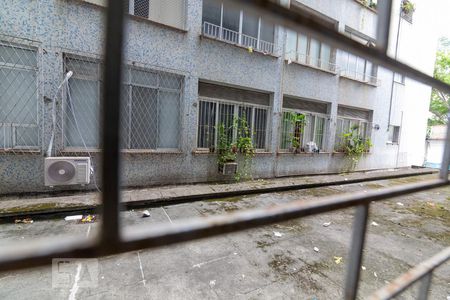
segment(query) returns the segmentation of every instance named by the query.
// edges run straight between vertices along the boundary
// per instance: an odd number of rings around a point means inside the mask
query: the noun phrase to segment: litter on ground
[[[275,231],[273,232],[276,237],[281,237],[285,234],[283,234],[279,232]]]
[[[318,247],[314,247],[313,249],[315,252],[319,252],[319,248]]]
[[[324,224],[323,222],[323,227],[327,227],[331,225],[331,222],[325,222]]]
[[[88,216],[84,216],[81,220],[82,223],[91,223],[95,222],[96,218],[96,216],[94,215],[86,215]]]
[[[336,264],[340,264],[341,263],[343,258],[341,257],[334,256],[334,260]]]
[[[23,219],[16,219],[15,222],[16,224],[20,223],[31,224],[34,222],[31,218],[27,218]]]
[[[404,204],[400,202],[395,203],[399,206],[404,206]]]
[[[150,217],[150,212],[148,210],[144,210],[142,216],[143,218]]]
[[[366,267],[365,266],[361,266],[362,271],[363,270],[366,270]]]
[[[379,224],[374,221],[370,224],[374,226],[379,226]]]
[[[74,215],[72,216],[67,216],[63,219],[66,221],[81,220],[83,216],[81,215]]]

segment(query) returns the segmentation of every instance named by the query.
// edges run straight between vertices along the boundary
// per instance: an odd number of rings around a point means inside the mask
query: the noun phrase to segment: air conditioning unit
[[[237,163],[235,162],[228,162],[223,164],[222,170],[221,170],[223,175],[231,175],[236,174],[237,170]]]
[[[45,159],[44,164],[44,168],[45,186],[74,185],[82,185],[89,184],[90,180],[90,157],[49,157]]]

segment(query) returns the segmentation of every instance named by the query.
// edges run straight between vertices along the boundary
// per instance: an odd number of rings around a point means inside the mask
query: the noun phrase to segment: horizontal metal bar
[[[302,29],[322,41],[370,60],[375,64],[386,67],[392,71],[400,73],[408,77],[433,87],[443,92],[450,93],[450,85],[436,79],[406,64],[400,62],[392,58],[385,53],[383,49],[368,47],[338,32],[333,28],[319,20],[311,14],[305,11],[298,10],[294,11],[267,0],[224,0],[231,5],[242,8],[243,6],[253,10],[276,24],[291,28],[295,30]]]
[[[402,275],[396,279],[388,285],[379,290],[375,293],[368,299],[372,300],[391,299],[402,293],[406,289],[429,274],[435,269],[450,259],[450,247],[448,247],[443,250],[434,256],[418,265]]]
[[[77,243],[72,237],[67,242],[61,237],[50,239],[42,239],[23,247],[18,247],[14,245],[0,249],[0,271],[4,271],[44,265],[48,264],[51,258],[66,257],[91,257],[114,254],[146,248],[152,248],[214,236],[244,230],[297,218],[328,212],[368,203],[372,201],[378,201],[444,186],[450,183],[444,180],[437,179],[429,181],[382,189],[365,193],[356,193],[340,195],[307,202],[303,200],[294,201],[289,203],[265,208],[248,210],[224,215],[178,221],[171,224],[148,225],[126,228],[121,241],[113,247],[103,247],[99,244],[93,245],[90,240],[79,239]]]

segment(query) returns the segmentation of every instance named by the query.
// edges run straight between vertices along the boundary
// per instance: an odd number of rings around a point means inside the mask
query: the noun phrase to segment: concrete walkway
[[[438,172],[434,169],[422,168],[404,168],[329,175],[302,176],[255,180],[243,182],[222,184],[214,183],[183,185],[163,186],[147,188],[123,190],[122,201],[125,209],[144,207],[151,207],[216,198],[232,197],[244,194],[255,194],[312,188],[334,185],[338,185],[396,178],[429,174]],[[93,211],[99,207],[101,203],[98,192],[87,192],[69,195],[59,196],[44,195],[15,197],[11,196],[0,198],[0,219],[9,219],[30,216],[49,215],[57,213]]]

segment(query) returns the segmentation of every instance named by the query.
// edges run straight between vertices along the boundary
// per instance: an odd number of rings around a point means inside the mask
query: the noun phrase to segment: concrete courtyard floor
[[[340,211],[286,222],[226,235],[153,250],[145,250],[100,258],[98,262],[98,286],[86,288],[81,285],[90,273],[77,271],[76,264],[70,271],[72,276],[69,284],[61,288],[52,288],[52,266],[0,274],[0,299],[342,299],[342,295],[353,217],[353,208]],[[363,299],[416,264],[430,257],[450,245],[450,188],[446,187],[372,204],[363,263],[362,278],[359,295]],[[183,219],[231,212],[243,209],[284,203],[294,200],[316,201],[318,197],[350,192],[363,191],[435,178],[436,174],[286,192],[255,195],[182,204],[149,209],[150,218],[142,218],[142,210],[122,212],[122,226],[176,222]],[[13,242],[26,245],[27,241],[41,237],[82,233],[87,235],[96,234],[99,223],[85,224],[59,219],[34,222],[30,224],[0,224],[0,247]],[[450,263],[435,271],[432,282],[430,299],[447,299],[450,294]],[[410,289],[398,299],[416,299],[416,289]],[[332,222],[327,228],[322,225],[327,222]]]

